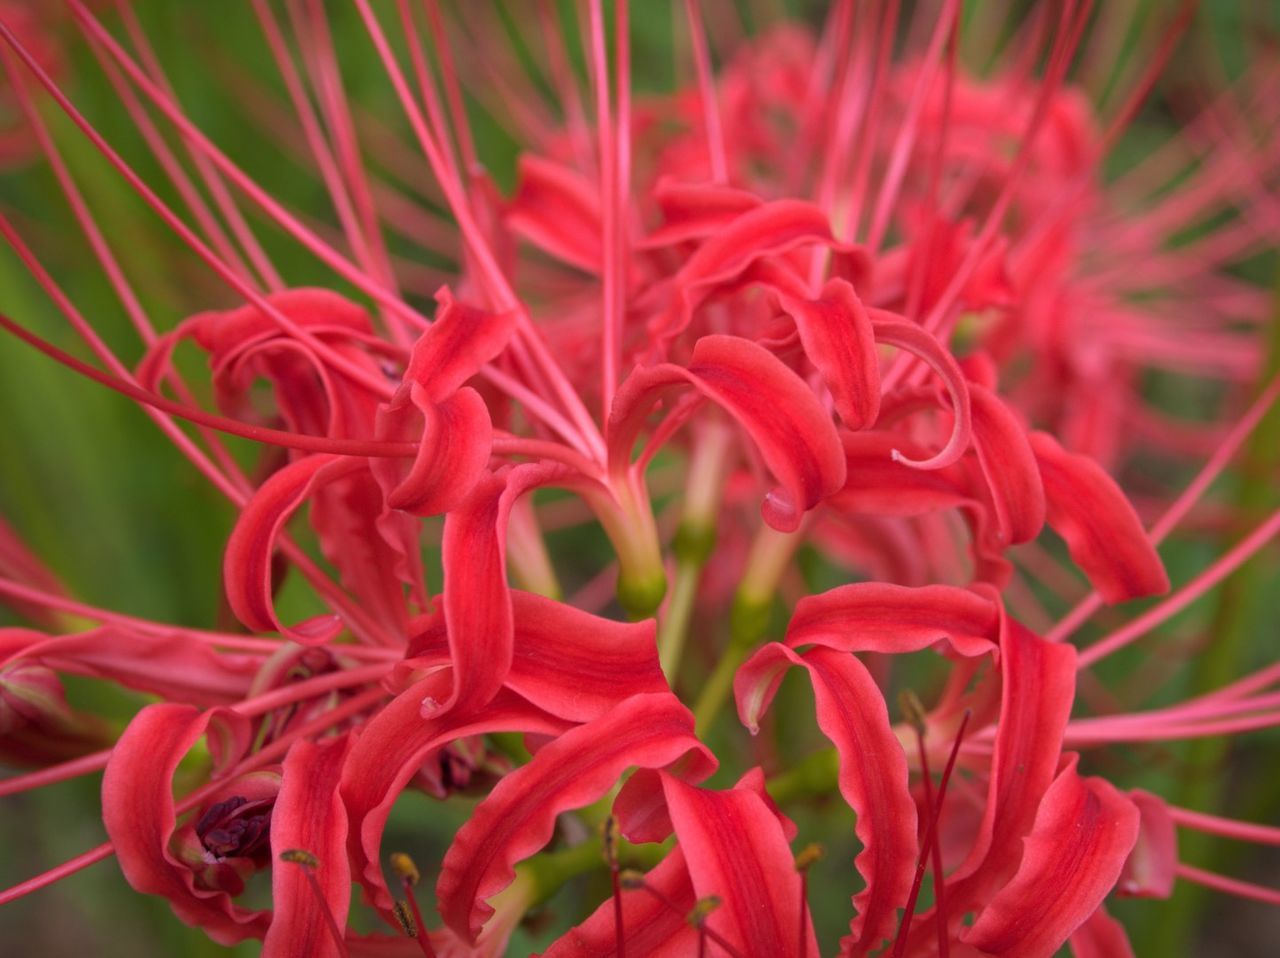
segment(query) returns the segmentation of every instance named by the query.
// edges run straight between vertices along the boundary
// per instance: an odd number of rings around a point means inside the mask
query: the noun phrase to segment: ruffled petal
[[[1025,430],[1018,418],[995,393],[971,382],[969,386],[972,407],[974,444],[1003,538],[1008,543],[1018,543],[1032,540],[1038,535],[1045,521],[1046,507],[1044,490],[1036,460]]]
[[[163,896],[180,920],[200,928],[212,939],[227,946],[248,938],[262,938],[268,929],[269,913],[248,911],[237,906],[227,893],[196,888],[193,870],[170,850],[170,840],[176,826],[173,777],[180,761],[202,736],[207,734],[216,757],[227,760],[246,749],[250,731],[248,719],[227,710],[201,712],[187,705],[159,704],[146,707],[133,718],[115,747],[104,773],[102,788],[103,821],[125,878],[138,892]]]
[[[706,920],[708,926],[726,939],[745,958],[786,958],[800,955],[799,930],[805,928],[807,955],[819,954],[807,907],[800,904],[799,881],[784,826],[768,803],[751,786],[716,792],[689,785],[665,773],[661,778],[679,846],[684,852],[697,899],[716,897],[721,903]]]
[[[1001,615],[998,604],[975,591],[941,585],[912,588],[885,583],[868,582],[845,585],[798,601],[784,640],[792,648],[813,644],[848,652],[872,651],[896,654],[916,651],[945,640],[959,655],[970,657],[995,652]]]
[[[1075,930],[1095,912],[1114,885],[1137,836],[1139,812],[1130,800],[1103,779],[1081,777],[1076,773],[1077,756],[1073,756],[1040,801],[1033,829],[1026,839],[1021,864],[1009,884],[999,890],[963,937],[965,941],[991,955],[1024,958],[1050,958]]]
[[[667,694],[634,696],[599,719],[568,731],[538,750],[531,761],[502,779],[459,831],[443,862],[437,891],[440,910],[447,924],[460,934],[474,939],[493,910],[485,901],[508,885],[513,878],[515,864],[544,846],[551,837],[559,813],[584,806],[606,794],[628,767],[655,768],[665,767],[690,754],[691,774],[702,778],[714,768],[714,760],[694,736],[691,714],[673,695]]]
[[[777,642],[761,648],[739,671],[734,683],[740,718],[754,733],[759,715],[767,709],[785,672],[794,664],[805,667],[813,685],[819,727],[837,749],[841,760],[838,783],[842,795],[857,815],[856,833],[864,848],[854,861],[867,886],[852,899],[857,914],[850,926],[852,954],[863,955],[876,948],[896,925],[898,907],[907,899],[917,856],[916,809],[908,788],[908,768],[902,746],[892,730],[882,694],[863,664],[851,655],[818,647],[801,656]]]

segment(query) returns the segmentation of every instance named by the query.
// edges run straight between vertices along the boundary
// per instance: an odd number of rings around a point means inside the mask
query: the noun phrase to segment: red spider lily
[[[612,57],[603,3],[587,2],[580,33],[594,101],[593,130],[549,7],[540,21],[563,123],[520,95],[513,51],[469,49],[493,27],[488,10],[448,20],[435,3],[398,3],[403,46],[367,0],[354,7],[435,183],[418,194],[395,171],[422,165],[344,89],[338,38],[322,2],[253,3],[289,101],[269,141],[303,153],[332,202],[334,227],[293,212],[196,128],[176,96],[134,10],[118,4],[124,42],[77,0],[72,15],[190,216],[167,203],[77,109],[9,24],[0,27],[13,95],[145,348],[133,369],[108,349],[6,215],[0,231],[106,369],[84,363],[4,316],[0,325],[64,364],[135,399],[238,511],[222,563],[228,609],[251,635],[164,626],[75,603],[21,546],[0,538],[0,590],[55,633],[65,612],[103,623],[65,636],[12,628],[0,635],[0,747],[41,768],[0,785],[5,793],[104,768],[103,811],[110,843],[0,896],[7,901],[114,852],[128,881],[222,943],[262,937],[266,954],[492,954],[573,873],[608,868],[613,893],[546,953],[816,955],[820,947],[791,845],[797,828],[774,800],[788,769],[765,749],[733,788],[710,788],[719,710],[732,686],[744,726],[757,732],[792,665],[809,675],[819,730],[835,748],[819,785],[857,814],[847,953],[1050,955],[1068,939],[1077,953],[1124,953],[1124,932],[1104,911],[1108,894],[1167,895],[1175,876],[1271,901],[1277,893],[1177,863],[1176,825],[1270,843],[1272,830],[1188,812],[1076,770],[1096,746],[1239,732],[1276,724],[1275,667],[1167,708],[1072,718],[1078,671],[1147,633],[1259,550],[1280,527],[1274,515],[1192,582],[1082,653],[1062,640],[1096,609],[1170,588],[1155,546],[1184,518],[1277,397],[1272,383],[1150,530],[1096,459],[1146,423],[1135,352],[1158,337],[1128,296],[1143,282],[1194,295],[1208,318],[1188,321],[1206,361],[1166,344],[1158,362],[1243,384],[1255,340],[1229,325],[1263,301],[1228,282],[1163,285],[1186,254],[1163,249],[1167,230],[1236,196],[1238,174],[1258,201],[1195,268],[1210,279],[1276,222],[1269,178],[1272,137],[1214,160],[1151,225],[1117,216],[1097,170],[1168,58],[1186,17],[1174,18],[1113,119],[1097,124],[1066,78],[1091,12],[1087,2],[1042,7],[1021,26],[992,79],[971,78],[960,64],[959,3],[920,4],[910,59],[894,62],[899,4],[834,4],[820,43],[791,28],[746,41],[714,78],[700,9],[685,4],[698,89],[632,103],[627,5],[614,8]],[[161,333],[84,198],[34,100],[39,85],[233,297],[210,292],[192,317]],[[445,799],[465,786],[482,794],[438,864],[436,929],[415,900],[416,867],[397,859],[398,891],[383,875],[384,829],[399,795],[412,788]],[[504,200],[477,164],[462,81],[527,136],[513,197]],[[153,696],[113,745],[61,700],[58,674],[85,675]],[[1004,606],[1043,614],[1028,575],[1052,589],[1064,571],[1033,544],[1047,523],[1094,590],[1043,639]],[[590,522],[604,532],[617,561],[566,602],[559,583],[570,557],[548,551],[543,526]],[[320,261],[348,293],[289,285],[241,211],[244,201]],[[947,676],[931,708],[911,706],[896,726],[885,701],[892,662],[931,648]],[[328,611],[286,625],[276,604],[285,566],[298,569]],[[792,559],[808,542],[853,581],[812,595]],[[392,232],[459,263],[446,284],[401,259]],[[217,413],[202,408],[177,356],[193,346],[207,355]],[[347,927],[353,883],[393,932],[370,936]],[[623,877],[614,823],[630,844],[652,847],[647,874]],[[270,867],[271,909],[241,903],[246,880]],[[220,440],[223,432],[268,446],[250,471]],[[1245,141],[1234,104],[1215,102],[1205,119]],[[1075,333],[1098,306],[1117,322],[1104,338]],[[782,641],[763,644],[778,596],[791,608]],[[440,554],[440,595],[427,582],[423,531]],[[694,617],[726,623],[685,655]],[[1096,269],[1083,252],[1095,238],[1118,262]],[[1131,279],[1118,275],[1124,257],[1158,261]],[[1109,402],[1127,414],[1110,432],[1097,424]],[[662,469],[684,477],[669,508]],[[604,820],[603,857],[583,830]],[[210,760],[191,774],[182,759],[205,750]],[[917,909],[927,870],[933,905]],[[610,597],[633,623],[607,618]],[[692,711],[679,697],[702,682]]]

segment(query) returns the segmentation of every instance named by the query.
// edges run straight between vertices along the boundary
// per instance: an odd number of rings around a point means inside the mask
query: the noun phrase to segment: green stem
[[[674,685],[693,613],[702,567],[701,563],[681,559],[677,562],[672,594],[658,633],[658,651],[661,667],[669,682]]]

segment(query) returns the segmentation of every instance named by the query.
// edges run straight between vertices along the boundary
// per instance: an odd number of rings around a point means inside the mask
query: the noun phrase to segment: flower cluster
[[[589,0],[564,23],[550,4],[522,11],[536,56],[507,43],[498,11],[353,2],[403,120],[406,142],[343,86],[348,40],[324,2],[252,2],[280,86],[256,89],[266,145],[296,154],[321,182],[333,216],[292,210],[202,131],[178,99],[132,3],[105,14],[72,0],[65,7],[168,182],[151,185],[77,107],[0,4],[8,91],[143,345],[127,364],[100,337],[3,210],[0,231],[98,361],[89,364],[5,315],[6,331],[96,382],[131,397],[237,511],[222,563],[227,620],[212,628],[178,627],[76,602],[14,532],[0,525],[0,595],[27,624],[0,630],[0,758],[28,770],[0,782],[4,794],[101,771],[106,844],[2,894],[8,902],[111,854],[134,889],[166,898],[177,916],[222,944],[262,938],[266,955],[502,955],[515,928],[575,875],[599,871],[610,886],[563,919],[547,955],[819,956],[806,879],[817,852],[794,847],[813,797],[844,802],[860,850],[840,868],[849,901],[840,954],[1043,956],[1128,954],[1107,896],[1168,897],[1176,877],[1276,903],[1280,893],[1178,862],[1177,826],[1277,845],[1280,830],[1192,812],[1106,780],[1090,753],[1109,745],[1218,735],[1276,725],[1276,666],[1160,710],[1131,711],[1117,694],[1073,718],[1082,671],[1161,624],[1257,553],[1280,528],[1275,514],[1173,594],[1082,651],[1067,640],[1099,608],[1168,592],[1171,583],[1155,547],[1187,517],[1272,407],[1280,384],[1253,391],[1265,371],[1269,297],[1231,269],[1273,241],[1280,219],[1276,123],[1247,115],[1276,74],[1264,66],[1211,97],[1181,134],[1115,181],[1101,171],[1174,53],[1190,12],[1146,25],[1139,66],[1103,115],[1071,78],[1091,17],[1090,3],[1039,3],[1016,25],[981,21],[970,51],[956,0],[920,4],[905,25],[897,3],[833,3],[820,30],[761,23],[750,37],[732,14],[687,2],[674,11],[693,74],[673,92],[633,95],[628,5]],[[169,228],[201,272],[189,316],[159,330],[65,160],[48,105],[58,108]],[[407,789],[472,808],[439,861],[416,863],[382,841],[395,803]],[[486,173],[469,122],[476,109],[507,119],[523,145],[507,196]],[[121,732],[64,695],[66,675],[111,682],[144,698]],[[1113,475],[1144,455],[1194,475],[1183,492],[1149,484],[1137,510]],[[1158,404],[1160,375],[1211,394],[1202,422],[1180,423]],[[325,286],[292,283],[273,256],[276,240],[301,246],[333,277]],[[798,760],[785,756],[779,732],[814,725],[829,747]],[[306,582],[315,598],[303,618],[282,611],[285,580]],[[435,877],[436,919],[418,903],[419,866]],[[813,693],[773,706],[797,666]],[[576,546],[597,534],[612,556],[597,568]],[[265,871],[269,904],[246,890]],[[258,444],[247,459],[223,435]]]

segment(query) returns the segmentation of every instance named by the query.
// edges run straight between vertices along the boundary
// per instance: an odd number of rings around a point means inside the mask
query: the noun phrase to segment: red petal
[[[538,750],[529,763],[504,777],[459,831],[444,860],[437,890],[441,913],[450,927],[473,940],[493,910],[485,901],[507,886],[514,877],[514,864],[543,847],[553,835],[556,817],[563,811],[583,807],[607,793],[628,767],[653,768],[667,766],[692,752],[698,773],[705,775],[714,767],[714,760],[694,736],[691,714],[673,695],[665,694],[635,696],[597,720],[569,730]]]
[[[1076,772],[1077,759],[1074,755],[1043,797],[1017,873],[979,914],[976,923],[964,936],[966,942],[992,955],[1015,955],[1019,958],[1050,958],[1076,928],[1098,909],[1107,893],[1114,887],[1124,862],[1137,837],[1139,813],[1130,801],[1102,778],[1081,778]]]
[[[214,652],[207,643],[193,639],[179,630],[157,634],[136,632],[113,625],[74,635],[50,637],[30,630],[0,629],[0,668],[17,659],[37,661],[58,672],[105,678],[132,689],[204,707],[229,704],[245,698],[262,661],[253,656]]]
[[[582,722],[597,718],[631,695],[669,691],[656,655],[656,621],[651,619],[631,624],[604,619],[538,595],[512,590],[511,595],[513,613],[514,657],[505,685],[541,709],[569,721]],[[404,667],[417,670],[448,661],[448,639],[443,620],[438,616],[424,632],[412,639]]]
[[[864,848],[854,861],[867,886],[852,899],[857,915],[850,925],[854,954],[864,954],[878,946],[895,928],[898,906],[907,899],[917,856],[916,809],[908,788],[908,770],[905,754],[891,727],[882,694],[863,664],[851,655],[818,647],[801,656],[779,643],[764,646],[739,670],[734,683],[740,718],[754,732],[758,715],[768,707],[785,671],[794,664],[806,667],[813,685],[819,727],[840,753],[839,787],[842,795],[857,815],[856,833]]]
[[[276,631],[301,644],[320,644],[332,639],[341,629],[341,622],[336,615],[319,616],[291,627],[283,626],[276,617],[272,595],[271,559],[277,538],[290,516],[320,484],[346,475],[365,466],[362,460],[319,454],[297,460],[272,475],[255,493],[240,515],[229,539],[223,567],[226,592],[232,610],[244,625],[255,631]]]
[[[622,891],[626,953],[655,958],[686,958],[698,949],[698,934],[685,918],[696,902],[683,851],[677,845],[645,878],[646,884],[667,899],[672,905],[666,904],[645,890]],[[609,898],[584,922],[561,937],[545,954],[545,958],[612,958],[616,953],[616,923],[613,900]]]
[[[394,924],[392,912],[393,899],[384,882],[380,860],[382,831],[398,794],[419,770],[427,754],[458,738],[497,731],[519,731],[555,734],[565,729],[565,723],[550,716],[511,693],[500,693],[480,714],[440,709],[439,702],[449,693],[448,677],[436,675],[417,683],[387,704],[363,729],[343,769],[340,789],[350,822],[348,845],[352,874],[364,887],[366,899]]]
[[[619,390],[609,422],[610,464],[617,473],[628,461],[648,411],[667,389],[686,382],[733,414],[756,443],[766,464],[781,484],[766,496],[761,510],[766,522],[780,531],[795,531],[804,512],[841,488],[845,479],[845,458],[833,422],[811,391],[797,375],[763,347],[737,337],[714,335],[697,340],[689,369],[667,364],[635,370]]]
[[[974,443],[1003,538],[1009,543],[1029,542],[1038,535],[1045,521],[1045,495],[1036,461],[1022,423],[996,394],[981,386],[970,383],[973,419]]]
[[[680,848],[684,851],[697,898],[717,897],[722,904],[706,919],[708,926],[726,939],[745,958],[784,958],[801,955],[798,934],[802,921],[799,880],[783,825],[763,798],[749,787],[716,792],[688,785],[669,775],[663,775],[664,790]],[[805,915],[807,955],[819,954],[811,923]]]
[[[341,931],[345,927],[351,896],[351,878],[346,849],[347,817],[338,794],[340,774],[352,740],[345,736],[320,745],[301,740],[291,747],[283,764],[282,785],[271,815],[271,847],[276,858],[272,867],[272,901],[274,913],[263,947],[262,958],[336,958],[341,954],[327,927],[327,920],[301,865],[279,861],[280,853],[290,850],[305,850],[315,856],[319,863],[313,872],[329,910]]]
[[[504,216],[505,223],[512,231],[551,255],[591,273],[599,273],[602,261],[601,242],[602,231],[598,189],[588,180],[572,169],[535,155],[523,154],[518,159],[516,192]]]
[[[871,582],[846,585],[802,599],[797,605],[784,639],[789,647],[815,644],[848,652],[873,651],[897,654],[919,650],[945,640],[958,654],[970,657],[994,652],[1001,613],[996,603],[975,592],[950,586],[927,586],[916,588]]]
[[[1123,925],[1108,914],[1102,905],[1071,935],[1069,942],[1074,958],[1134,958],[1134,953]]]
[[[202,736],[210,731],[210,744],[226,758],[243,751],[249,743],[249,720],[226,710],[200,712],[186,705],[158,704],[146,707],[133,718],[115,747],[105,770],[102,785],[103,822],[125,877],[134,890],[167,898],[175,914],[185,923],[201,928],[213,940],[226,946],[248,938],[260,938],[266,933],[270,914],[238,908],[228,894],[195,889],[193,870],[170,851],[170,839],[176,825],[172,778],[180,761]]]
[[[1129,793],[1129,797],[1140,813],[1140,826],[1137,840],[1122,873],[1118,888],[1119,894],[1129,897],[1155,898],[1166,899],[1173,893],[1178,861],[1176,826],[1166,804],[1160,798],[1145,791],[1136,790]]]
[[[1031,434],[1031,444],[1038,460],[1047,499],[1047,521],[1065,540],[1071,555],[1106,602],[1113,603],[1133,598],[1166,592],[1170,586],[1167,574],[1137,515],[1114,480],[1092,458],[1068,453],[1048,434],[1037,432]]]
[[[907,350],[925,361],[939,376],[948,390],[951,400],[953,423],[952,433],[944,447],[931,458],[920,460],[908,458],[896,451],[892,454],[895,460],[917,469],[940,469],[957,461],[967,449],[972,437],[970,397],[968,386],[963,374],[955,360],[932,335],[920,327],[908,322],[892,320],[873,320],[876,341]]]
[[[433,324],[419,339],[415,345],[401,385],[391,403],[402,402],[413,385],[421,386],[430,401],[440,402],[452,394],[504,349],[515,329],[515,316],[511,313],[495,313],[456,302],[446,286],[435,293],[439,307]]]
[[[663,221],[661,226],[647,235],[640,244],[641,248],[658,248],[689,240],[700,239],[719,233],[740,215],[761,205],[763,201],[756,195],[748,191],[712,184],[693,184],[663,177],[653,189],[652,196],[662,213]]]
[[[465,387],[436,402],[430,399],[426,388],[415,383],[410,389],[408,402],[383,406],[377,413],[376,435],[379,440],[420,442],[412,464],[390,459],[370,460],[370,467],[385,492],[387,506],[419,516],[439,515],[456,507],[480,478],[492,454],[492,422],[485,402],[473,388]]]
[[[784,294],[778,296],[782,307],[795,322],[806,354],[820,373],[831,392],[837,413],[849,429],[858,430],[871,426],[878,416],[880,399],[879,364],[871,321],[851,284],[841,279],[828,281],[817,300],[806,300]]]

